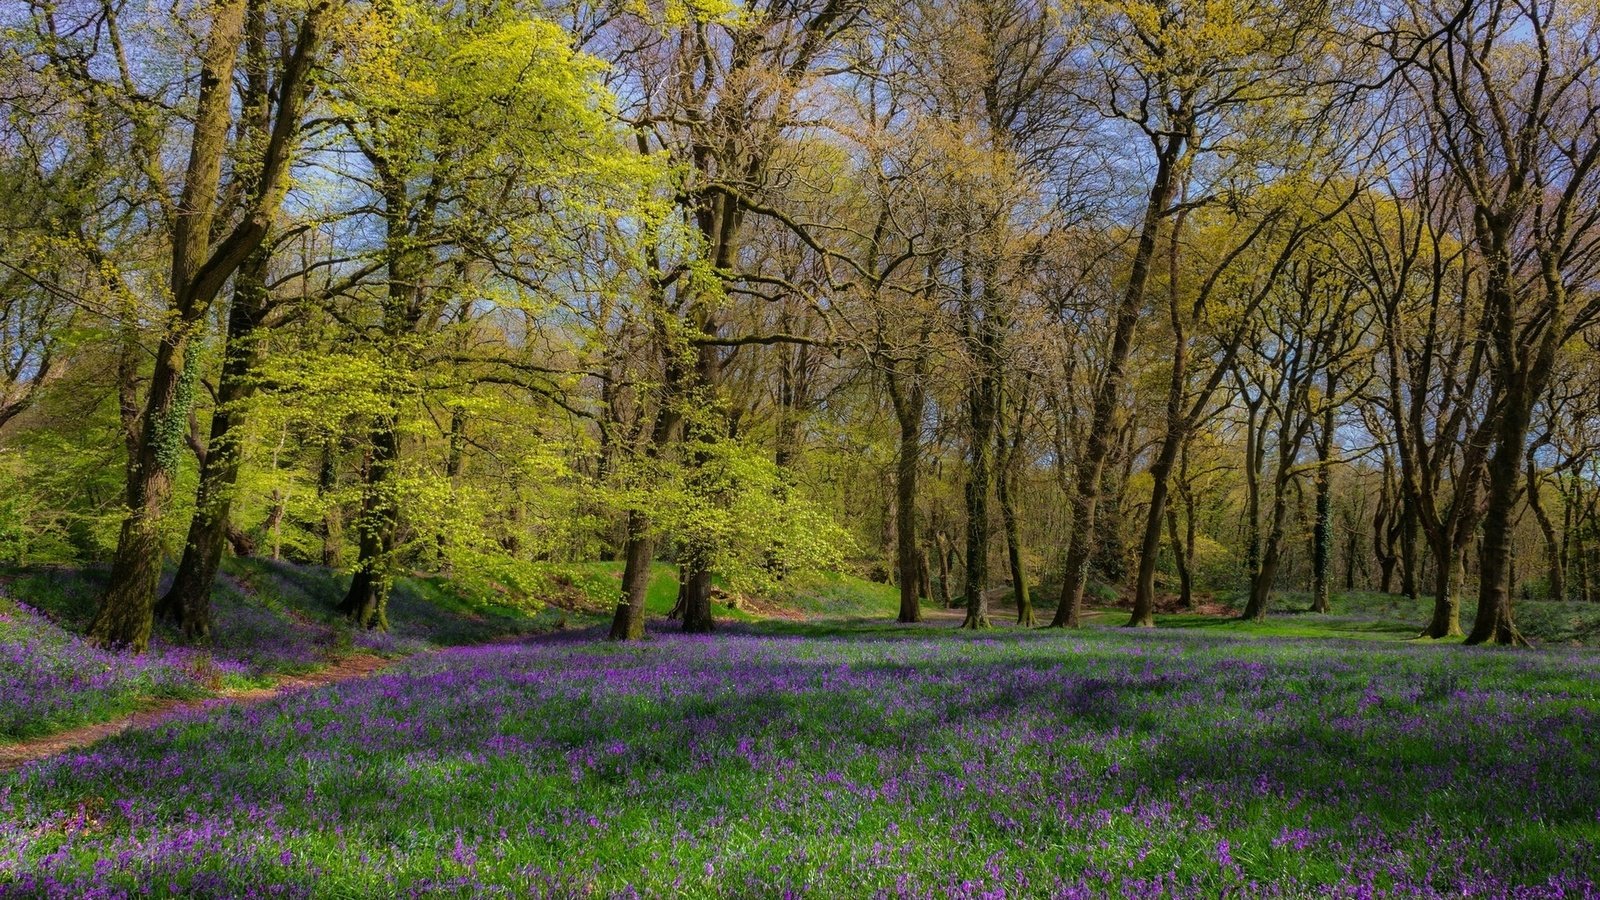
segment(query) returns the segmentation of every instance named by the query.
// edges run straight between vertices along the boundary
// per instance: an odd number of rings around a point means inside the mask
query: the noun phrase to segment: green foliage
[[[175,472],[182,465],[186,447],[185,441],[189,431],[189,420],[195,400],[196,386],[200,376],[201,342],[191,337],[184,341],[183,361],[174,388],[173,400],[153,426],[156,465],[168,472]]]
[[[652,528],[670,542],[679,558],[699,558],[735,592],[761,593],[776,590],[788,574],[838,570],[853,546],[848,534],[823,510],[796,490],[788,473],[776,466],[765,452],[734,440],[701,440],[692,445],[693,466],[655,460],[634,460],[603,493],[609,504],[620,510],[639,510],[648,515]]]

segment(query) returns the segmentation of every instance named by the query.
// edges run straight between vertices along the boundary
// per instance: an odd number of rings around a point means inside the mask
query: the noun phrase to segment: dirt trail
[[[162,701],[150,707],[112,721],[83,726],[41,737],[0,745],[0,772],[10,771],[26,763],[90,745],[127,730],[154,727],[191,711],[235,705],[255,704],[292,692],[371,676],[403,660],[363,654],[352,654],[314,672],[280,677],[271,687],[222,691],[215,696],[191,700]]]

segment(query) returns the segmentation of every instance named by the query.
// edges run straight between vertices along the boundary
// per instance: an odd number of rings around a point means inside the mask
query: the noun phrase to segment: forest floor
[[[529,618],[476,607],[426,584],[408,586],[385,653],[331,639],[337,664],[287,674],[234,647],[214,649],[207,696],[132,694],[136,714],[88,706],[102,721],[28,742],[30,760],[0,775],[0,898],[118,896],[146,888],[155,896],[944,897],[1600,897],[1600,653],[1582,646],[1587,611],[1525,609],[1522,620],[1546,638],[1536,651],[1509,651],[1414,640],[1417,601],[1363,593],[1338,597],[1333,616],[1304,614],[1302,597],[1285,596],[1266,623],[1242,623],[1221,612],[1161,614],[1156,631],[1120,629],[1126,610],[1100,606],[1079,631],[1016,628],[1005,597],[991,605],[992,630],[959,632],[960,611],[928,608],[922,625],[896,625],[894,589],[834,576],[784,598],[785,615],[752,622],[763,607],[718,608],[718,633],[686,637],[658,618],[643,645],[609,644],[583,596]],[[89,665],[51,642],[73,613],[74,576],[34,574],[6,586],[13,599],[29,587],[49,614],[0,606],[0,637],[14,640],[0,672],[28,655]],[[316,614],[338,591],[312,570],[267,566],[229,573],[243,600],[270,605],[306,628],[332,627]],[[565,591],[588,597],[612,588],[612,564],[564,568]],[[672,571],[663,566],[651,583],[651,612],[671,608]],[[106,690],[158,682],[156,665],[95,684]],[[95,685],[69,682],[74,697]]]
[[[376,674],[244,704],[199,708],[0,775],[0,896],[114,896],[144,885],[156,896],[943,897],[1253,896],[1600,897],[1600,654],[1581,648],[1510,651],[1400,640],[1267,636],[1221,627],[955,630],[940,614],[919,627],[886,621],[726,623],[712,636],[683,636],[659,621],[643,645],[610,645],[596,627],[411,656]]]
[[[429,649],[477,643],[551,630],[562,625],[566,612],[555,608],[530,611],[469,600],[436,580],[402,578],[391,599],[392,628],[386,632],[353,631],[335,612],[345,584],[329,570],[263,561],[229,559],[213,593],[213,641],[204,649],[182,645],[170,628],[158,625],[148,653],[137,656],[99,651],[82,639],[103,584],[104,573],[85,569],[37,568],[0,574],[0,746],[96,725],[112,726],[132,716],[147,718],[212,697],[249,697],[254,692],[352,672],[373,658],[395,659]],[[20,751],[0,748],[0,757]]]
[[[10,771],[25,763],[85,747],[127,730],[155,727],[188,714],[213,709],[221,705],[257,703],[276,698],[290,691],[321,687],[374,674],[394,664],[397,659],[357,653],[344,656],[324,667],[303,674],[277,676],[269,685],[223,689],[210,696],[187,700],[156,700],[145,708],[119,718],[9,743],[0,743],[0,772]]]

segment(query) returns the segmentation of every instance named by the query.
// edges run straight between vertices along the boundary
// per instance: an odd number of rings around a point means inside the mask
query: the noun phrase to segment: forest
[[[1600,897],[1600,192],[1600,7],[1587,0],[13,0],[0,5],[0,743],[0,896]]]

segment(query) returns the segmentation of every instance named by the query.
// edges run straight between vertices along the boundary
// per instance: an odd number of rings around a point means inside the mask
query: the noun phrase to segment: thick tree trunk
[[[961,627],[969,630],[990,627],[987,598],[990,527],[989,518],[989,497],[993,476],[993,451],[999,399],[999,385],[992,364],[975,379],[968,396],[970,461],[965,494],[967,515],[966,577],[965,588],[966,613]],[[982,327],[993,327],[986,320]]]
[[[1000,506],[1014,601],[1017,609],[1016,621],[1019,626],[1031,627],[1036,623],[1029,582],[1023,565],[1020,516],[1016,491],[1026,417],[1030,383],[1024,380],[1024,388],[1015,403],[1017,415],[1012,427],[996,429],[996,455],[998,468],[995,479],[997,500]]]
[[[1318,467],[1315,482],[1315,517],[1313,543],[1313,559],[1312,612],[1327,613],[1331,610],[1331,574],[1333,537],[1332,478],[1331,466],[1334,419],[1334,411],[1331,404],[1323,415],[1322,429],[1317,441]],[[1329,393],[1331,397],[1333,386],[1330,382]]]
[[[366,474],[361,517],[356,526],[360,536],[357,562],[350,589],[337,610],[358,627],[387,631],[387,601],[393,578],[391,567],[397,517],[390,479],[398,454],[398,437],[391,426],[384,425],[374,430]]]
[[[654,553],[654,542],[648,534],[648,521],[644,513],[636,510],[629,512],[623,577],[619,602],[614,614],[609,634],[611,640],[642,640],[645,634],[646,602]]]
[[[1096,550],[1091,562],[1091,572],[1096,572],[1107,585],[1121,585],[1128,582],[1130,554],[1127,544],[1126,515],[1127,488],[1132,475],[1132,467],[1135,456],[1131,446],[1134,429],[1125,425],[1109,459],[1096,516]],[[1122,463],[1119,471],[1111,467],[1111,463],[1120,459]]]
[[[1160,551],[1162,526],[1168,512],[1170,475],[1182,442],[1182,431],[1173,424],[1169,425],[1157,458],[1150,468],[1152,487],[1150,502],[1142,536],[1133,610],[1127,627],[1154,627],[1155,574]],[[1174,524],[1174,553],[1178,553],[1175,540],[1176,533]],[[1169,408],[1169,417],[1175,412]]]
[[[265,283],[267,252],[258,249],[235,276],[234,293],[229,312],[223,363],[206,451],[202,462],[195,507],[180,565],[172,586],[156,606],[157,615],[180,625],[185,640],[196,641],[209,638],[211,623],[210,594],[228,536],[232,499],[242,457],[242,437],[248,414],[242,406],[254,391],[252,373],[257,361],[259,341],[256,333],[266,312],[268,298]]]
[[[1171,230],[1168,255],[1168,316],[1174,347],[1167,391],[1164,433],[1160,449],[1150,468],[1152,490],[1141,542],[1133,608],[1127,625],[1131,627],[1154,627],[1155,576],[1160,549],[1163,520],[1168,518],[1170,478],[1190,424],[1184,413],[1184,397],[1188,380],[1188,347],[1184,313],[1180,301],[1180,243],[1185,217],[1184,213],[1179,213]],[[1176,522],[1167,522],[1172,535],[1174,557],[1182,557],[1182,551],[1177,545]]]
[[[1251,579],[1249,600],[1243,615],[1243,619],[1259,621],[1266,618],[1282,556],[1282,546],[1288,502],[1288,482],[1281,473],[1275,481],[1275,493],[1269,528],[1263,542],[1259,567]]]
[[[987,587],[989,529],[988,523],[989,463],[989,443],[986,436],[982,443],[974,448],[965,492],[967,512],[966,573],[964,591],[966,613],[961,627],[969,629],[989,627],[986,591]]]
[[[161,475],[154,478],[144,477],[130,487],[130,492],[139,491],[138,506],[123,522],[111,571],[110,587],[101,598],[99,607],[88,632],[90,641],[100,647],[143,652],[147,647],[153,624],[154,595],[161,574],[162,552],[159,531],[160,512],[170,489],[170,481]]]
[[[1246,493],[1244,519],[1244,537],[1246,574],[1252,589],[1258,577],[1262,561],[1261,506],[1261,479],[1265,456],[1264,443],[1262,433],[1266,426],[1266,417],[1260,413],[1261,399],[1252,404],[1247,400],[1247,417],[1245,433],[1245,463],[1244,470]]]
[[[222,281],[199,276],[210,255],[216,197],[232,119],[233,75],[242,38],[246,6],[245,0],[228,0],[216,6],[200,64],[200,84],[182,193],[172,226],[171,263],[168,285],[172,299],[162,326],[148,393],[138,424],[138,439],[129,458],[125,493],[126,509],[107,589],[89,629],[88,638],[97,646],[142,652],[148,644],[163,555],[159,530],[183,447],[196,379],[191,344]]]
[[[197,374],[192,367],[186,330],[170,330],[158,350],[149,394],[141,416],[136,458],[129,463],[125,499],[128,513],[122,525],[106,591],[88,632],[89,639],[98,646],[142,652],[147,646],[153,623],[155,595],[162,568],[163,552],[160,531],[161,518],[170,499],[174,477],[184,445],[188,413]]]
[[[226,510],[212,511],[197,508],[191,523],[184,551],[177,573],[169,590],[157,603],[155,613],[162,620],[178,625],[185,641],[200,642],[209,638],[211,623],[210,594],[221,559],[226,532],[226,523],[217,524],[216,515],[227,515]],[[199,500],[226,505],[211,498],[203,497]]]
[[[1482,539],[1479,556],[1479,595],[1474,625],[1466,640],[1468,644],[1492,643],[1506,645],[1526,645],[1526,640],[1513,623],[1510,575],[1515,506],[1522,486],[1522,458],[1531,405],[1524,397],[1526,387],[1519,376],[1510,376],[1501,417],[1496,429],[1494,454],[1489,461],[1487,505],[1482,525]]]
[[[905,401],[906,410],[897,410],[900,428],[896,473],[896,509],[897,561],[900,601],[897,622],[913,623],[922,621],[919,593],[926,565],[919,554],[917,519],[917,485],[920,465],[921,445],[922,389],[914,385]]]
[[[1440,555],[1436,563],[1434,572],[1435,582],[1433,617],[1420,636],[1436,639],[1463,635],[1460,620],[1460,599],[1458,591],[1464,580],[1464,575],[1461,552]]]
[[[1416,600],[1420,595],[1419,585],[1422,565],[1420,549],[1420,527],[1414,503],[1402,493],[1401,498],[1399,548],[1401,583],[1401,593],[1409,599]]]
[[[647,595],[656,546],[648,515],[641,510],[629,510],[626,527],[623,582],[608,637],[612,640],[638,640],[644,637]],[[681,416],[673,410],[670,396],[664,397],[649,436],[650,443],[645,449],[645,454],[652,459],[658,458],[681,426]],[[670,363],[666,373],[670,392],[682,373]],[[682,570],[680,566],[680,593],[678,603],[682,602]]]
[[[690,566],[688,578],[684,584],[684,609],[682,630],[686,633],[711,633],[715,627],[712,611],[711,594],[711,575],[708,568],[702,565]]]
[[[1269,542],[1264,551],[1260,568],[1252,581],[1250,596],[1242,618],[1247,620],[1261,621],[1266,619],[1281,558],[1281,553],[1278,542]]]

